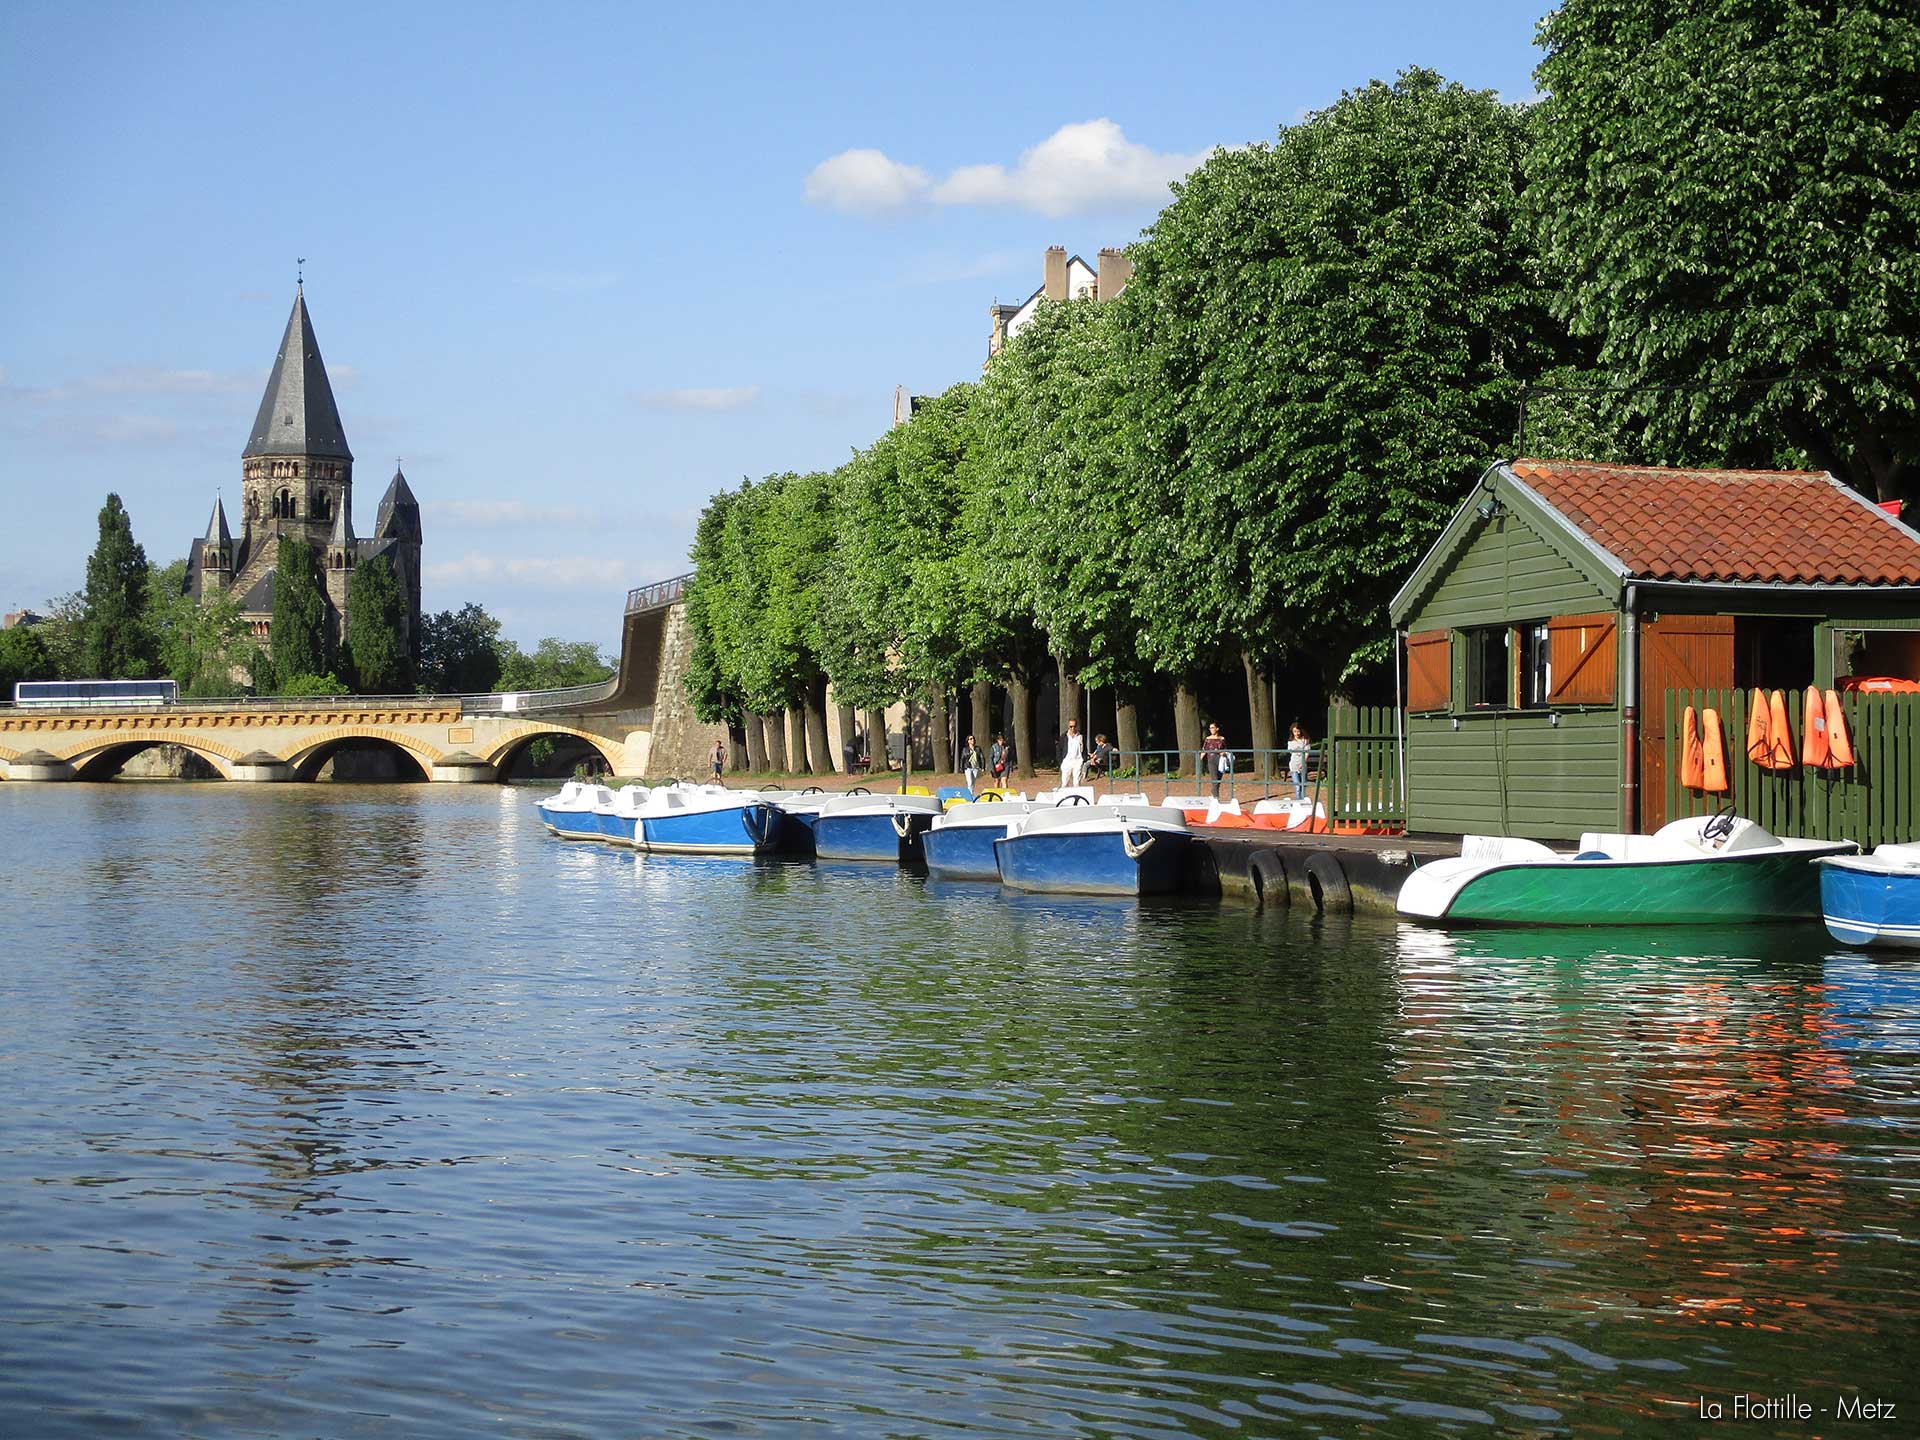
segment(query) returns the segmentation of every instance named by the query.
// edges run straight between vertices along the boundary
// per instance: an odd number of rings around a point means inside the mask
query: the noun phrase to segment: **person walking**
[[[710,755],[712,774],[715,781],[720,781],[723,774],[726,757],[726,749],[723,741],[716,737]]]
[[[1085,761],[1085,741],[1077,727],[1077,720],[1070,719],[1067,724],[1060,770],[1062,788],[1080,787],[1084,783]]]
[[[1231,763],[1226,751],[1224,738],[1217,723],[1210,722],[1201,752],[1202,776],[1212,782],[1214,798],[1220,797],[1222,778],[1229,768]]]
[[[982,768],[982,756],[974,736],[969,734],[966,738],[961,757],[966,786],[970,793],[975,790],[979,773]]]
[[[1290,726],[1290,736],[1287,747],[1289,753],[1288,767],[1296,801],[1305,799],[1307,765],[1311,749],[1311,743],[1302,725],[1296,721]]]
[[[1003,734],[996,734],[989,750],[989,768],[996,786],[1003,781],[1009,767],[1010,759],[1009,752]]]

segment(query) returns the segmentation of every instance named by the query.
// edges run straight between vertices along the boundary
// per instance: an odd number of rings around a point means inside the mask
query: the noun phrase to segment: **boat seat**
[[[1551,848],[1539,841],[1518,837],[1467,835],[1462,838],[1461,856],[1465,859],[1483,862],[1521,861],[1559,858]],[[1595,848],[1583,841],[1582,849]]]

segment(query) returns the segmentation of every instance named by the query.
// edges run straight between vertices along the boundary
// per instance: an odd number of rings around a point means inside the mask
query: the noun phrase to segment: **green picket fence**
[[[1332,823],[1354,823],[1385,829],[1404,829],[1405,813],[1401,792],[1396,708],[1389,706],[1359,706],[1335,705],[1329,710],[1329,732],[1320,743],[1326,755],[1325,778],[1318,790]]]
[[[1746,741],[1751,695],[1749,691],[1675,689],[1666,692],[1666,813],[1669,819],[1709,813],[1731,802],[1736,812],[1780,836],[1855,841],[1864,847],[1920,839],[1920,695],[1844,694],[1840,700],[1858,763],[1845,771],[1823,771],[1799,765],[1784,771],[1768,771],[1746,758]],[[1724,728],[1730,792],[1724,795],[1694,792],[1680,786],[1683,711],[1690,704],[1698,714],[1711,707],[1719,712]],[[1801,755],[1804,691],[1789,692],[1787,710],[1795,757]]]

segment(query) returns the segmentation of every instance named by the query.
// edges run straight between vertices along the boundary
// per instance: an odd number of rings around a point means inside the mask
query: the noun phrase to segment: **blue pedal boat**
[[[779,854],[810,855],[815,852],[814,824],[821,808],[833,795],[816,785],[797,791],[763,791],[762,798],[777,810],[774,848]]]
[[[562,838],[577,840],[603,840],[609,837],[597,813],[600,806],[612,804],[613,794],[607,787],[580,781],[568,781],[558,794],[536,802],[537,813],[550,832]]]
[[[864,860],[904,864],[918,861],[922,855],[922,837],[942,810],[941,802],[934,795],[858,795],[834,796],[820,808],[814,823],[815,852],[820,858],[834,860]]]
[[[1039,808],[1038,802],[1021,799],[1001,801],[980,801],[957,804],[935,819],[920,840],[929,874],[938,878],[989,880],[999,879],[994,844],[1006,836],[1009,824]]]
[[[1192,842],[1182,811],[1168,807],[1134,804],[1099,804],[1046,808],[1010,823],[1007,836],[994,844],[1001,883],[1016,890],[1079,894],[1144,895],[1176,893],[1184,889],[1188,848]]]
[[[632,785],[613,790],[609,802],[595,807],[595,815],[601,831],[601,838],[615,844],[643,847],[644,841],[640,831],[640,816],[652,793],[648,787]]]
[[[1867,854],[1822,857],[1819,861],[1821,914],[1829,933],[1839,942],[1856,947],[1920,950],[1920,844],[1883,844]]]
[[[720,786],[677,786],[654,790],[639,816],[646,850],[655,853],[750,855],[770,852],[774,847],[780,813],[756,792],[731,792]]]

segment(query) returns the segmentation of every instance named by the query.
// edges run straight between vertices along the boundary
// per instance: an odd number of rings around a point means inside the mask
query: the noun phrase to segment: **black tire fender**
[[[1325,913],[1351,914],[1353,910],[1353,899],[1350,883],[1338,858],[1329,852],[1320,851],[1309,856],[1305,865],[1306,880],[1315,902],[1315,909]]]
[[[1249,863],[1249,875],[1256,897],[1261,905],[1277,908],[1289,906],[1291,899],[1285,866],[1280,856],[1273,849],[1261,849],[1252,856]]]

